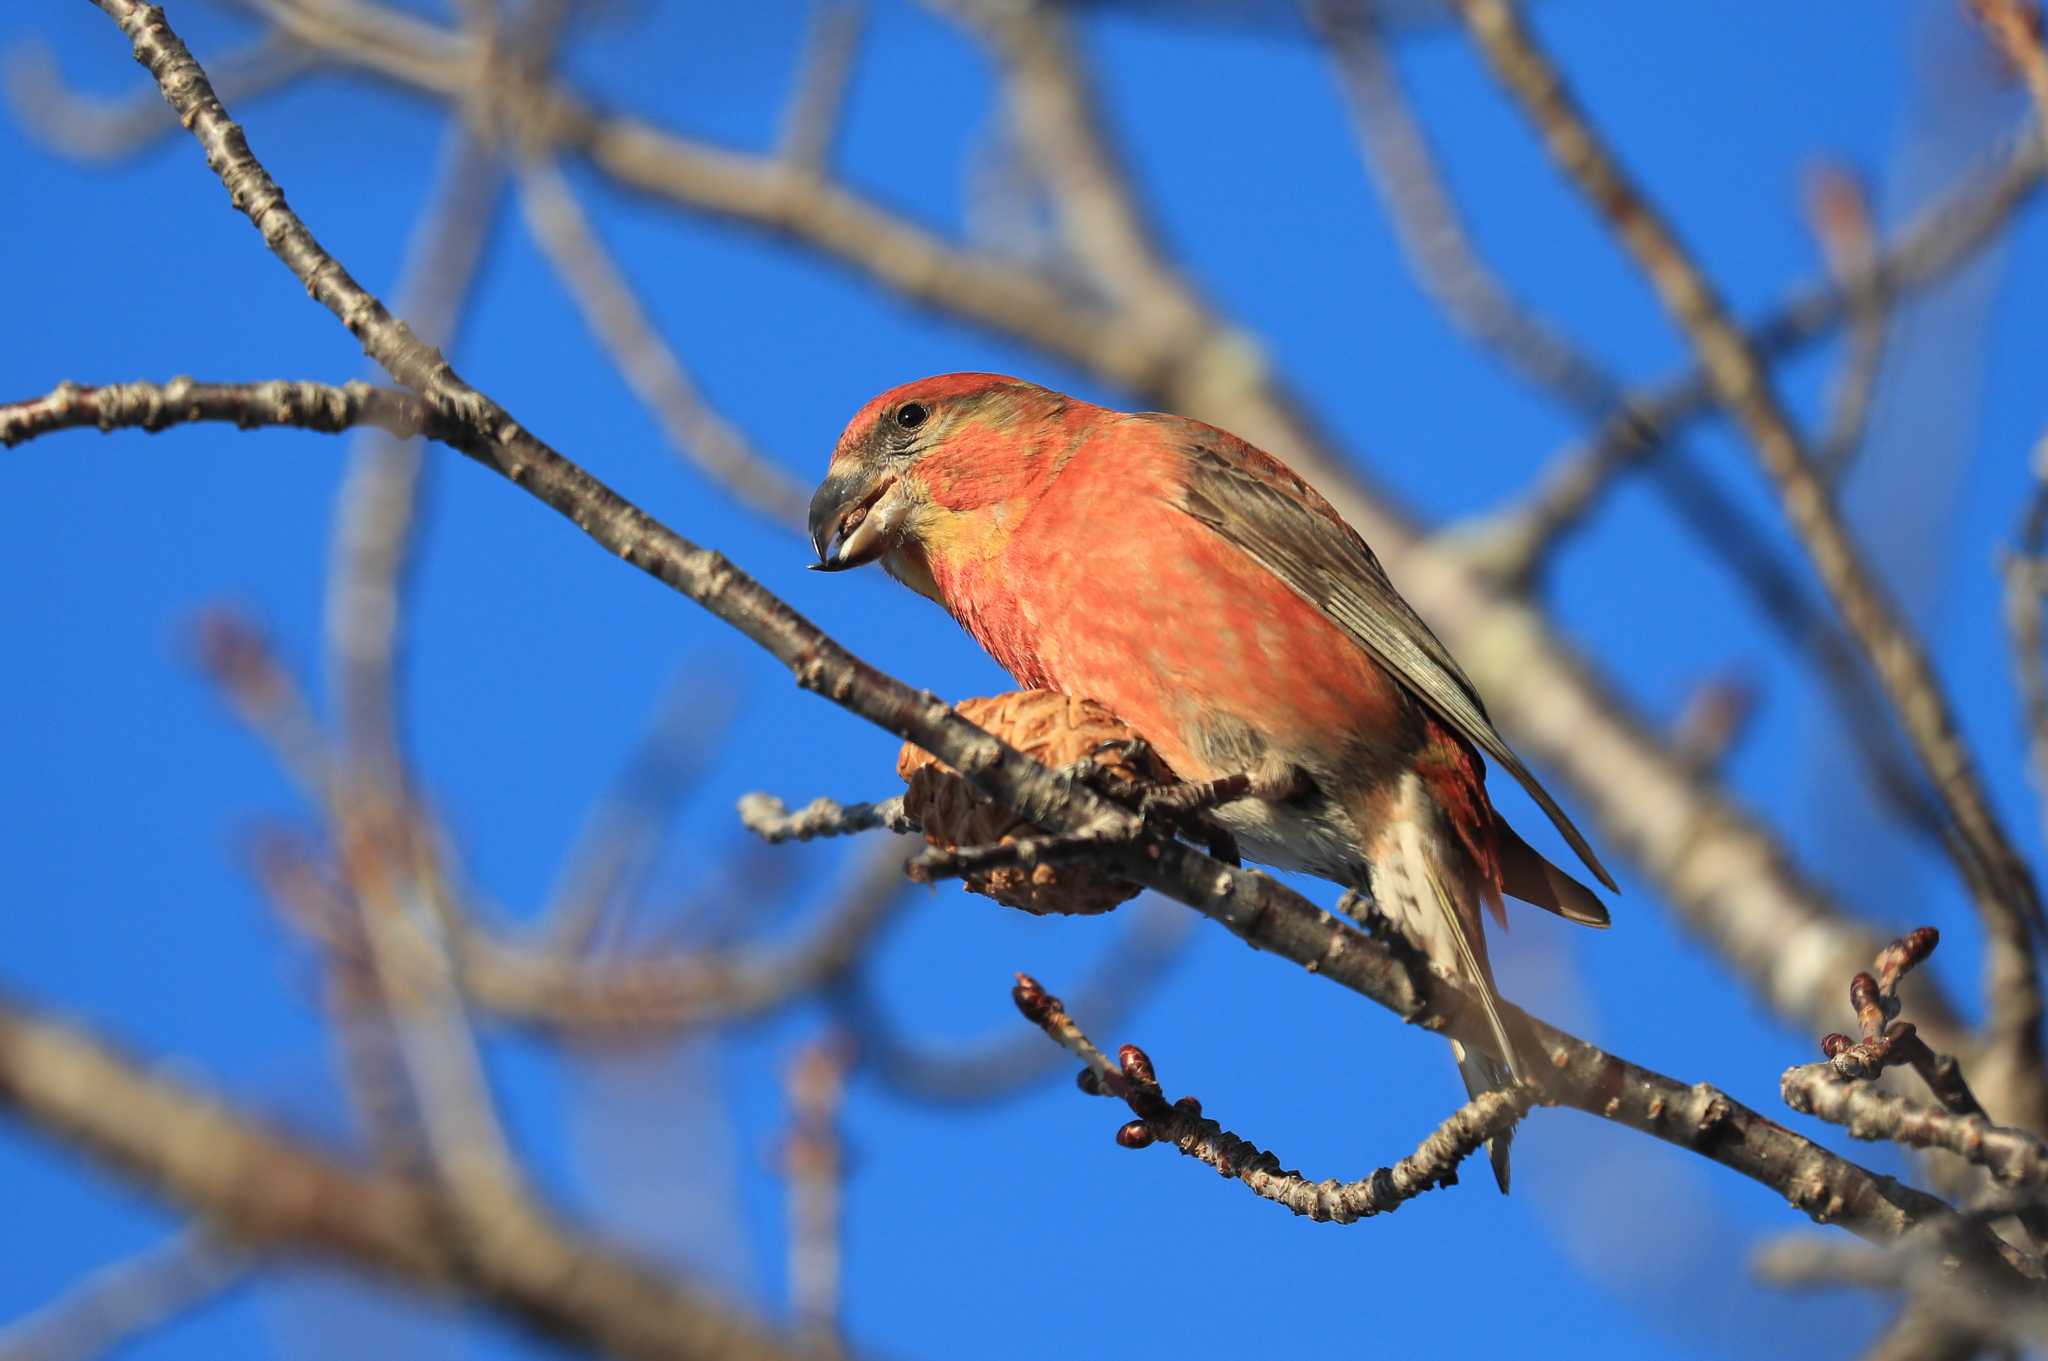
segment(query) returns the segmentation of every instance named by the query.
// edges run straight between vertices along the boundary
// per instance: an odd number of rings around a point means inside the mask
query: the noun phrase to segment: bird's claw
[[[1134,736],[1126,739],[1107,739],[1096,744],[1092,751],[1093,756],[1110,755],[1115,756],[1125,765],[1135,770],[1140,768],[1153,753],[1152,745],[1142,737]]]
[[[1185,782],[1164,784],[1133,782],[1092,758],[1079,761],[1062,769],[1062,776],[1138,815],[1142,828],[1168,836],[1186,838],[1204,846],[1209,854],[1233,867],[1243,863],[1233,835],[1204,813],[1210,803],[1205,784]],[[1095,747],[1094,752],[1114,751],[1129,765],[1137,765],[1151,748],[1142,738],[1108,740]]]

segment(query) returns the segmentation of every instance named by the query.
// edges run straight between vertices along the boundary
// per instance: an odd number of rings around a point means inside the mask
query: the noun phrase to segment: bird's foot
[[[1283,802],[1307,792],[1311,783],[1298,766],[1280,761],[1268,761],[1253,769],[1207,780],[1185,781],[1148,790],[1141,806],[1141,811],[1183,816],[1189,814],[1206,812],[1227,803],[1248,799],[1270,802]]]
[[[1427,991],[1432,977],[1449,977],[1448,973],[1437,968],[1407,937],[1396,922],[1386,914],[1367,889],[1350,888],[1343,892],[1337,903],[1337,911],[1352,920],[1370,937],[1389,947],[1407,978],[1412,990],[1418,993]]]
[[[1217,807],[1246,798],[1279,803],[1307,791],[1309,781],[1296,766],[1273,762],[1260,768],[1211,779],[1152,786],[1142,792],[1137,809],[1148,823],[1205,843],[1216,857],[1234,865],[1241,863],[1234,837],[1210,815]]]
[[[1205,813],[1219,801],[1213,796],[1183,794],[1191,782],[1155,783],[1134,781],[1114,767],[1095,759],[1104,753],[1117,757],[1124,770],[1143,770],[1153,750],[1143,738],[1107,740],[1096,747],[1090,757],[1063,768],[1063,776],[1141,817],[1146,829],[1184,838],[1203,846],[1210,855],[1234,867],[1243,863],[1234,837]],[[1195,782],[1202,789],[1215,782]],[[1229,794],[1220,802],[1239,795]]]

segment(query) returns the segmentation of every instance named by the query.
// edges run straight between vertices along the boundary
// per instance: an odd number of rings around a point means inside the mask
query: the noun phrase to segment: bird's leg
[[[1153,750],[1150,743],[1141,737],[1134,736],[1126,739],[1111,739],[1098,743],[1093,750],[1095,754],[1111,754],[1117,756],[1123,764],[1134,770],[1141,769]]]
[[[1117,773],[1116,767],[1096,759],[1103,754],[1114,755],[1129,771],[1142,771],[1152,749],[1143,738],[1134,737],[1129,739],[1109,740],[1097,744],[1089,756],[1062,768],[1061,774],[1097,794],[1134,811],[1138,811],[1140,797],[1147,786]]]
[[[1337,910],[1354,921],[1371,937],[1390,947],[1412,990],[1419,994],[1427,990],[1434,972],[1426,958],[1382,909],[1367,889],[1354,888],[1345,890],[1338,900]]]
[[[1126,770],[1143,770],[1153,749],[1142,737],[1106,740],[1095,747],[1090,756],[1063,768],[1061,774],[1097,794],[1141,815],[1150,827],[1164,826],[1174,834],[1185,834],[1201,843],[1210,855],[1234,867],[1242,863],[1234,836],[1201,812],[1208,804],[1197,803],[1184,810],[1154,801],[1161,795],[1184,788],[1182,784],[1165,785],[1134,781],[1096,758],[1104,754],[1114,755]]]
[[[1310,788],[1308,778],[1297,766],[1271,756],[1255,768],[1221,777],[1152,787],[1144,792],[1137,809],[1148,822],[1160,823],[1205,841],[1212,855],[1234,865],[1241,862],[1233,835],[1208,814],[1219,806],[1246,798],[1276,803],[1296,797]]]
[[[1304,793],[1309,787],[1308,777],[1297,765],[1270,757],[1253,769],[1207,780],[1191,781],[1155,788],[1147,792],[1141,805],[1141,811],[1176,816],[1205,812],[1223,804],[1243,799],[1255,799],[1267,802],[1282,802]]]

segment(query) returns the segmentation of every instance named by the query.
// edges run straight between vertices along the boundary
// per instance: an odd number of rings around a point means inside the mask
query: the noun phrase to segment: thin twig
[[[573,1033],[580,1038],[636,1038],[690,1027],[750,1020],[832,985],[859,961],[899,914],[908,895],[898,848],[880,845],[857,858],[850,880],[833,902],[792,944],[724,950],[572,958],[556,948],[515,945],[470,924],[461,925],[452,944],[461,988],[479,1009],[501,1019]]]
[[[348,1264],[433,1296],[455,1288],[540,1333],[640,1361],[788,1361],[802,1355],[732,1309],[726,1300],[539,1219],[465,1244],[466,1252],[450,1253],[437,1230],[455,1211],[431,1186],[349,1168],[218,1103],[173,1077],[165,1066],[144,1067],[77,1031],[38,1018],[0,996],[0,1107],[157,1196],[196,1214],[251,1252],[294,1252]]]
[[[2048,827],[2048,649],[2043,646],[2043,608],[2048,599],[2048,433],[2036,442],[2032,459],[2033,486],[2015,532],[2015,547],[2004,555],[2002,567],[2004,580],[2003,606],[2008,644],[2020,699],[2020,716],[2027,744],[2029,767],[2044,823]]]
[[[468,1251],[476,1238],[519,1231],[539,1214],[501,1125],[442,929],[453,915],[432,831],[416,808],[387,798],[388,791],[359,784],[331,803],[328,813],[341,846],[340,862],[360,915],[372,975],[391,1024],[419,1115],[434,1174],[445,1186],[456,1217],[448,1223]]]
[[[132,1257],[101,1268],[82,1278],[60,1297],[0,1328],[0,1361],[90,1361],[115,1351],[221,1296],[246,1281],[251,1260],[205,1229],[192,1229]]]
[[[1990,31],[2004,56],[2018,71],[2026,85],[2044,127],[2048,129],[2048,44],[2044,44],[2042,13],[2035,0],[1968,0],[1970,8]]]
[[[314,853],[292,835],[271,829],[251,841],[249,859],[253,875],[285,918],[321,948],[325,994],[350,1104],[381,1167],[412,1175],[425,1169],[425,1150],[388,1012],[374,974],[358,908],[345,887],[323,872]],[[229,610],[214,610],[202,619],[197,631],[201,663],[226,695],[232,709],[267,748],[313,808],[330,807],[344,778],[338,758],[317,723],[303,688],[254,625]]]
[[[331,434],[368,424],[395,434],[452,433],[454,426],[438,419],[415,395],[358,382],[336,385],[280,380],[245,383],[204,383],[182,376],[165,383],[133,382],[91,387],[64,381],[43,397],[0,404],[0,447],[10,447],[55,431],[84,428],[160,431],[176,425],[197,422],[225,422],[246,429],[284,425]]]
[[[699,777],[736,712],[736,695],[707,671],[693,668],[671,682],[648,729],[630,753],[614,784],[593,806],[564,860],[541,914],[549,945],[568,958],[586,950],[607,913],[641,892],[669,818]]]
[[[761,792],[744,795],[738,803],[739,820],[751,831],[771,844],[853,834],[881,828],[900,834],[914,833],[919,829],[904,811],[902,795],[873,802],[840,803],[822,795],[792,813],[780,798]]]
[[[1848,299],[1846,349],[1828,393],[1826,420],[1814,444],[1814,457],[1825,483],[1838,488],[1865,439],[1887,341],[1889,302],[1874,266],[1879,246],[1873,215],[1862,184],[1847,169],[1823,164],[1809,171],[1805,199],[1807,217],[1830,271]]]
[[[674,450],[744,505],[786,529],[803,530],[810,494],[751,444],[709,404],[652,323],[626,277],[603,246],[556,164],[534,159],[521,166],[521,200],[528,226],[569,290],[588,327],[614,358],[632,390],[656,419]]]
[[[1452,1114],[1412,1154],[1355,1182],[1315,1181],[1283,1167],[1279,1159],[1203,1116],[1200,1102],[1188,1095],[1169,1103],[1160,1088],[1152,1060],[1136,1045],[1124,1045],[1113,1063],[1070,1018],[1063,1004],[1027,975],[1019,973],[1012,997],[1021,1013],[1086,1065],[1080,1076],[1084,1092],[1122,1099],[1137,1118],[1117,1130],[1117,1143],[1131,1149],[1162,1142],[1242,1183],[1253,1193],[1318,1222],[1350,1223],[1394,1210],[1421,1193],[1457,1182],[1457,1165],[1492,1138],[1507,1132],[1527,1111],[1537,1095],[1530,1087],[1484,1093]]]
[[[366,66],[393,80],[432,88],[461,101],[470,98],[478,85],[478,70],[489,57],[487,45],[468,32],[448,30],[396,9],[348,0],[229,0],[233,5],[269,22],[282,36],[318,51],[322,57],[343,64]]]
[[[1408,101],[1376,16],[1364,0],[1313,0],[1312,13],[1334,59],[1368,175],[1380,199],[1411,274],[1455,326],[1539,389],[1556,395],[1568,408],[1605,417],[1622,391],[1618,384],[1576,344],[1523,305],[1489,268],[1467,233],[1463,218],[1439,171],[1425,131]]]
[[[53,52],[33,37],[7,55],[4,70],[5,91],[14,113],[30,134],[58,153],[83,161],[109,161],[127,158],[182,131],[162,99],[147,90],[138,98],[107,101],[78,93],[65,84]],[[224,97],[239,102],[253,100],[288,85],[319,64],[314,49],[273,31],[245,48],[215,58],[212,77]]]
[[[412,561],[422,464],[419,443],[386,431],[361,433],[353,442],[333,515],[324,607],[328,680],[348,756],[368,775],[396,788],[404,782],[400,755],[398,669],[403,642],[403,594]],[[458,338],[500,208],[504,174],[491,150],[466,127],[456,127],[450,134],[427,206],[408,246],[397,294],[409,323],[431,344],[452,345]]]
[[[1967,1357],[1976,1354],[1975,1340],[1985,1338],[2022,1339],[2048,1337],[2048,1310],[2032,1295],[1993,1284],[1970,1262],[1959,1260],[1938,1241],[1875,1247],[1803,1234],[1776,1239],[1755,1256],[1753,1267],[1763,1279],[1792,1288],[1839,1288],[1843,1286],[1904,1294],[1908,1311],[1921,1311],[1939,1334],[1944,1329],[1973,1340],[1972,1346],[1957,1353],[1895,1352],[1895,1361],[1931,1361],[1934,1356],[1953,1354]]]
[[[905,1034],[866,979],[856,975],[834,994],[840,1019],[856,1037],[861,1068],[892,1095],[906,1100],[950,1106],[991,1103],[1011,1099],[1059,1072],[1058,1052],[1009,1025],[986,1038],[942,1043]],[[1134,921],[1094,964],[1077,992],[1073,1012],[1113,1026],[1142,1002],[1194,938],[1198,917],[1148,898],[1118,914]]]
[[[215,608],[202,613],[193,626],[194,653],[203,672],[219,689],[233,712],[270,752],[279,767],[311,804],[321,807],[337,777],[333,756],[302,686],[276,654],[261,627],[232,609]]]
[[[866,0],[815,0],[798,67],[795,92],[788,105],[778,144],[780,159],[801,170],[818,175],[825,174],[842,120],[844,105],[868,20]]]
[[[1867,1140],[1887,1140],[1914,1148],[1942,1148],[1988,1170],[1999,1182],[2012,1187],[2039,1187],[2048,1183],[2048,1145],[2022,1130],[1994,1125],[1980,1116],[1960,1115],[1889,1093],[1867,1083],[1843,1078],[1829,1062],[1790,1067],[1781,1078],[1781,1095],[1791,1108],[1844,1127],[1852,1137]]]
[[[1842,1034],[1828,1034],[1820,1045],[1837,1074],[1848,1079],[1876,1079],[1891,1064],[1908,1063],[1947,1110],[1959,1115],[1987,1118],[1952,1056],[1935,1053],[1919,1036],[1914,1025],[1897,1019],[1901,1006],[1897,993],[1901,981],[1931,954],[1940,941],[1936,929],[1923,926],[1890,943],[1875,959],[1875,973],[1858,973],[1850,980],[1849,999],[1862,1031],[1861,1042]]]
[[[1820,1041],[1828,1069],[1836,1078],[1863,1084],[1862,1094],[1830,1092],[1820,1075],[1796,1067],[1785,1074],[1780,1091],[1790,1106],[1848,1125],[1857,1138],[1886,1138],[1903,1144],[1949,1148],[1970,1161],[2009,1169],[2026,1161],[2007,1135],[2032,1143],[2032,1136],[1994,1126],[1952,1055],[1935,1051],[1919,1034],[1916,1025],[1900,1018],[1899,985],[1933,953],[1940,939],[1934,927],[1921,927],[1889,943],[1873,960],[1873,972],[1858,972],[1849,983],[1849,1001],[1863,1038],[1859,1041],[1840,1033],[1830,1033]],[[1943,1109],[1930,1112],[1903,1098],[1880,1093],[1870,1085],[1892,1065],[1909,1065]],[[2023,1202],[2012,1209],[2036,1242],[2048,1242],[2048,1207]],[[1979,1206],[1988,1198],[1980,1187],[1970,1204]],[[1970,1150],[1988,1148],[1982,1157]]]
[[[2018,133],[1985,171],[1963,176],[1957,187],[1929,206],[1882,247],[1866,272],[1812,284],[1792,292],[1746,334],[1759,355],[1772,362],[1791,356],[1848,320],[1857,296],[1873,293],[1895,300],[1949,276],[1998,238],[2019,208],[2040,189],[2048,145],[2029,124]],[[1590,514],[1623,469],[1639,461],[1659,458],[1673,434],[1713,409],[1714,393],[1704,372],[1695,368],[1675,378],[1630,392],[1591,438],[1574,443],[1556,457],[1519,509],[1496,517],[1504,526],[1512,518],[1519,534],[1541,542],[1568,532]]]
[[[836,1033],[803,1048],[785,1076],[791,1121],[782,1148],[783,1167],[789,1184],[789,1293],[798,1338],[821,1353],[837,1354],[843,1345],[841,1315],[843,1187],[847,1162],[840,1122],[848,1069],[854,1057],[849,1036]]]

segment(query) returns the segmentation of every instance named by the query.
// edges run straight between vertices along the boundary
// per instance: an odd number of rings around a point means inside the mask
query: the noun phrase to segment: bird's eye
[[[930,411],[924,404],[912,401],[905,403],[896,411],[896,421],[899,426],[906,429],[916,429],[926,422]]]

